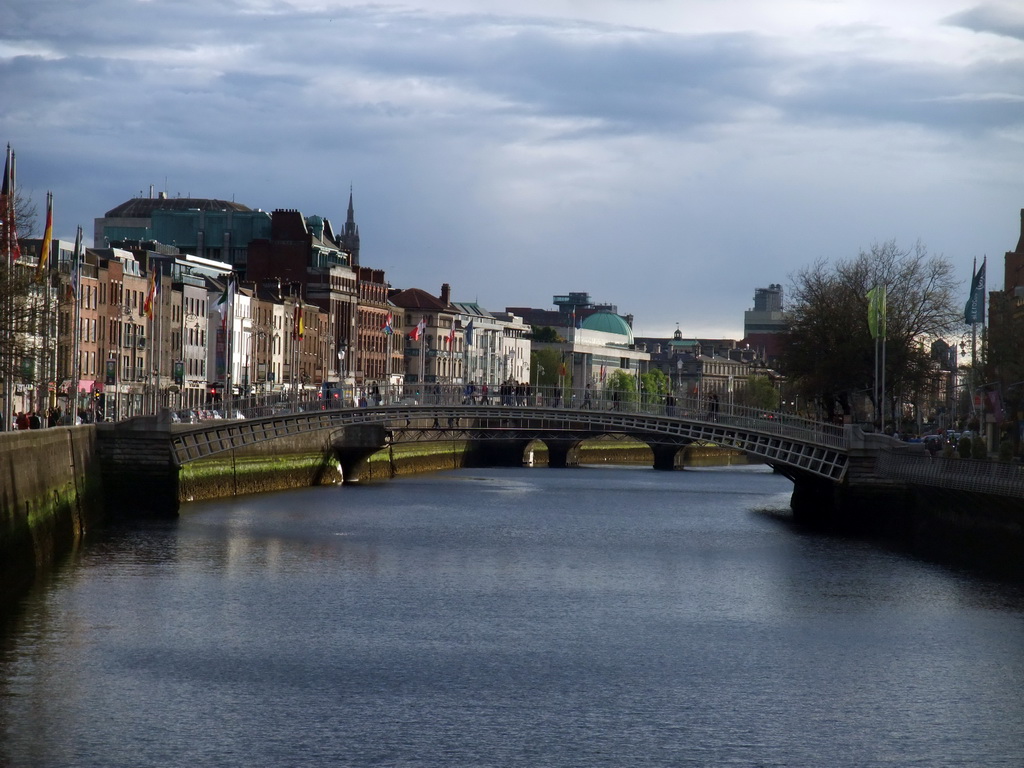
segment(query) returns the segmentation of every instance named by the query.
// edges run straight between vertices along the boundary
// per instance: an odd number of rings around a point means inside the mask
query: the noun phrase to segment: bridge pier
[[[527,448],[534,440],[512,439],[505,440],[491,440],[481,441],[474,447],[479,458],[479,464],[483,466],[522,467]]]
[[[574,455],[570,459],[570,454],[578,444],[578,440],[551,440],[545,441],[548,451],[548,468],[564,468],[572,466],[578,466],[578,457]]]
[[[651,445],[651,449],[654,455],[654,461],[653,468],[657,470],[668,471],[672,471],[678,468],[676,464],[677,456],[681,449],[679,446]]]
[[[351,484],[359,482],[368,457],[387,447],[391,437],[382,425],[349,425],[341,433],[335,435],[331,445],[332,451],[340,466],[343,484]]]
[[[807,475],[789,475],[794,484],[790,504],[794,520],[799,524],[814,527],[826,527],[835,520],[838,509],[838,501],[833,483]]]
[[[179,509],[179,468],[175,462],[171,448],[169,422],[155,417],[133,419],[123,424],[103,423],[97,424],[97,442],[106,507],[113,516],[128,517],[177,517]]]

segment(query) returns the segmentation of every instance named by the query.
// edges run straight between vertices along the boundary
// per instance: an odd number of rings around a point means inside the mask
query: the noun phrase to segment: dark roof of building
[[[444,311],[447,307],[440,299],[419,288],[410,288],[389,293],[389,300],[395,305],[404,309],[426,309],[436,311]]]
[[[216,211],[252,211],[249,207],[235,202],[211,199],[183,198],[140,197],[132,199],[110,210],[105,214],[105,218],[151,218],[153,211],[160,210],[184,211],[189,210]]]

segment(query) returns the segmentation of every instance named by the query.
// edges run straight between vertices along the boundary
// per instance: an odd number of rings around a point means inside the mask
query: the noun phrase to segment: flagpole
[[[232,385],[233,360],[234,301],[232,287],[233,273],[227,273],[227,298],[225,340],[225,352],[226,356],[225,375],[224,402],[225,418],[230,418],[231,408],[231,401],[233,393]]]
[[[976,338],[977,316],[977,305],[975,289],[975,283],[977,279],[977,275],[976,256],[972,260],[972,284],[971,288],[972,292],[970,300],[971,304],[971,342],[972,354],[971,359],[970,394],[970,402],[971,414],[976,417],[977,415],[977,408],[974,403],[974,388],[978,379],[976,368]]]
[[[157,364],[155,368],[156,387],[155,394],[155,413],[159,413],[160,409],[163,408],[161,394],[161,374],[163,347],[163,320],[164,314],[163,307],[162,284],[162,270],[157,273],[156,299],[155,300],[156,306],[155,310],[156,316],[157,338]]]
[[[881,431],[883,421],[881,396],[879,386],[879,335],[877,331],[878,315],[877,296],[872,310],[874,317],[876,332],[874,336],[874,371],[873,394],[875,402],[875,423]],[[873,288],[877,292],[877,283]]]
[[[887,286],[883,284],[880,325],[881,325],[881,383],[880,387],[881,409],[882,422],[881,427],[884,433],[885,427],[886,395],[886,362],[887,340]]]
[[[972,357],[971,361],[972,369],[972,388],[973,383],[976,378],[975,372],[976,360],[976,331],[977,317],[975,296],[973,295],[974,287],[972,284],[972,321],[971,325],[972,329]],[[972,283],[976,278],[977,274],[976,257],[972,259]],[[973,391],[972,393],[972,403],[973,401]]]
[[[52,373],[55,378],[55,365],[51,368],[54,362],[51,356],[50,344],[54,341],[51,317],[52,310],[50,291],[51,287],[49,255],[52,249],[53,197],[51,192],[46,193],[46,215],[43,238],[40,247],[36,269],[35,280],[36,284],[42,284],[42,290],[32,292],[37,298],[40,291],[44,301],[41,309],[37,302],[35,315],[42,323],[41,343],[37,355],[38,366],[35,372],[37,380],[37,395],[36,410],[40,417],[41,427],[48,427],[49,395],[49,384]],[[33,331],[38,339],[40,330],[37,324]]]
[[[71,383],[73,395],[73,401],[72,412],[68,423],[74,426],[77,422],[80,373],[79,352],[81,321],[80,303],[81,293],[81,285],[80,262],[81,257],[83,232],[82,227],[78,226],[77,230],[75,247],[71,270],[73,311],[73,329],[71,369]]]
[[[4,304],[4,334],[9,339],[13,338],[11,317],[13,313],[13,287],[12,250],[10,246],[13,190],[10,181],[11,148],[9,142],[6,148],[4,174],[2,185],[3,196],[2,205],[3,240],[0,244],[0,257],[4,262],[4,271],[7,282],[7,289]],[[11,391],[13,387],[12,348],[5,343],[2,354],[4,375],[3,384],[3,409],[2,430],[6,432],[13,429],[13,400]]]
[[[160,294],[157,281],[161,278],[153,259],[149,259],[149,267],[154,270],[153,278],[154,282],[148,332],[151,340],[150,349],[150,366],[149,377],[152,414],[159,413],[159,396],[160,338],[160,314],[158,303]]]

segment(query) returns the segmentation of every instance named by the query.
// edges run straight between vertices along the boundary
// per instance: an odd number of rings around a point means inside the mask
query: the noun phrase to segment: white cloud
[[[18,150],[21,183],[39,198],[53,188],[62,236],[153,184],[173,194],[227,198],[265,209],[285,207],[342,219],[350,182],[354,185],[365,263],[387,269],[393,284],[437,290],[442,282],[488,306],[548,305],[553,294],[581,289],[634,315],[645,333],[691,327],[738,335],[755,288],[779,281],[817,257],[846,257],[880,239],[917,240],[969,266],[972,256],[999,254],[1015,244],[1024,188],[1017,171],[1024,157],[1022,16],[1012,5],[966,8],[953,0],[906,2],[783,2],[539,0],[481,5],[465,0],[387,6],[334,2],[94,2],[17,0],[0,8],[0,137]]]

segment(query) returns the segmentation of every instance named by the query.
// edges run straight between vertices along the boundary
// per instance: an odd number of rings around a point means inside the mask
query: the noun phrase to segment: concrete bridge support
[[[482,466],[519,467],[523,465],[525,454],[528,447],[533,441],[528,439],[509,439],[507,440],[491,440],[481,441],[474,447],[479,458],[478,463]]]
[[[655,470],[672,471],[681,468],[676,465],[678,452],[682,449],[678,446],[652,445],[651,448],[654,455],[654,462],[653,466]]]
[[[550,440],[546,442],[548,453],[548,468],[564,468],[572,466],[578,466],[578,457],[572,450],[577,447],[579,440]]]
[[[828,526],[835,518],[838,504],[835,485],[829,481],[817,478],[812,475],[787,473],[794,483],[790,504],[795,521],[801,524],[816,527]]]
[[[358,425],[348,427],[333,436],[331,447],[334,455],[341,467],[343,484],[357,483],[360,478],[360,471],[366,459],[375,453],[387,447],[389,440],[389,435],[382,425]]]
[[[112,516],[175,517],[179,512],[179,470],[173,456],[168,422],[152,418],[132,420],[123,424],[97,424],[97,448],[100,461],[106,508]]]

